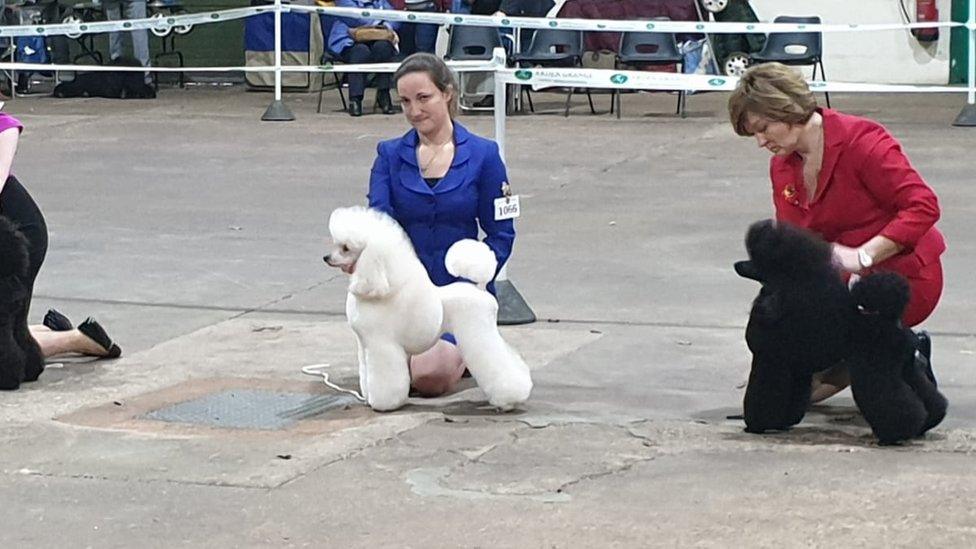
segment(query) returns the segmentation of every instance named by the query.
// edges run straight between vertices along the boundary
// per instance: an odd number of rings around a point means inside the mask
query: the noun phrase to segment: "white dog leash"
[[[351,395],[360,401],[365,404],[366,400],[361,394],[356,391],[344,388],[333,383],[329,379],[329,375],[325,370],[331,366],[327,363],[317,364],[302,367],[301,370],[303,374],[321,377],[325,385],[334,390],[343,393]]]
[[[408,398],[406,403],[421,406],[444,406],[469,401],[468,397],[472,394],[480,391],[477,387],[473,387],[448,396],[435,398]],[[325,385],[338,392],[351,395],[364,404],[368,402],[359,392],[341,387],[335,384],[329,380],[329,375],[325,370],[331,366],[327,363],[302,366],[301,371],[303,374],[320,377]]]

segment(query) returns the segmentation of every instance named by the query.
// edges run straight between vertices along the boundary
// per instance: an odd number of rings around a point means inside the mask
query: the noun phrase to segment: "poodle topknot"
[[[830,245],[806,229],[768,219],[753,223],[747,231],[745,242],[750,261],[736,263],[735,268],[740,276],[763,282],[770,277],[789,278],[801,278],[821,277],[824,272],[832,270]]]

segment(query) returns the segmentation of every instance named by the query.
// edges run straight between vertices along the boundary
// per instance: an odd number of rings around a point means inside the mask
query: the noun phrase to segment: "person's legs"
[[[45,359],[59,355],[72,353],[93,356],[103,357],[109,355],[109,350],[102,347],[77,329],[73,329],[69,331],[54,331],[42,326],[31,325],[30,328],[31,334],[38,343]]]
[[[116,59],[122,56],[123,48],[123,33],[119,32],[109,32],[109,45],[110,59]],[[103,7],[106,19],[110,21],[120,20],[122,11],[120,0],[104,0]]]
[[[357,43],[345,49],[340,54],[341,59],[348,64],[361,64],[369,61],[371,54],[370,47],[364,43]],[[362,100],[365,88],[365,73],[347,73],[346,78],[349,85],[349,95],[351,100]]]
[[[418,29],[421,25],[410,23],[406,23],[401,25],[398,31],[400,53],[405,57],[417,52],[418,51],[417,40],[417,35]]]
[[[923,267],[915,277],[907,278],[910,288],[910,300],[902,317],[903,325],[910,327],[914,327],[920,324],[932,314],[941,297],[944,285],[942,263],[937,261]]]
[[[388,63],[394,60],[396,56],[396,50],[392,42],[385,41],[376,41],[369,43],[369,47],[370,53],[368,63]],[[391,77],[390,73],[376,73],[374,80],[377,90],[388,90],[391,85]]]
[[[132,41],[133,55],[142,65],[148,67],[150,63],[149,55],[148,30],[136,30],[129,33]],[[147,17],[147,7],[146,0],[124,0],[126,4],[125,7],[125,15],[127,19],[142,19]],[[151,82],[151,78],[149,73],[145,73],[145,79],[147,84]]]
[[[454,344],[443,340],[439,340],[432,348],[420,354],[411,357],[409,365],[411,376],[411,386],[424,397],[434,397],[442,395],[452,390],[460,379],[465,369],[459,350]]]
[[[850,385],[850,377],[848,368],[842,364],[824,371],[814,374],[813,381],[812,391],[810,399],[811,403],[816,403],[824,400],[838,393]]]
[[[417,24],[415,31],[415,43],[416,51],[434,54],[439,30],[439,25],[433,24]]]

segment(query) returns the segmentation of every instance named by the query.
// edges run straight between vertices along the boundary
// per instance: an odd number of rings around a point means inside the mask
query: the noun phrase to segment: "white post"
[[[496,73],[493,77],[494,89],[494,103],[493,107],[494,125],[494,138],[499,147],[499,151],[503,161],[505,160],[505,142],[507,94],[507,85]]]
[[[499,148],[499,153],[504,164],[505,161],[505,150],[507,91],[507,83],[501,78],[496,73],[493,78],[494,90],[494,103],[493,107],[494,125],[494,138]],[[497,276],[495,281],[507,280],[507,262],[502,267]]]
[[[501,268],[495,280],[496,297],[499,305],[498,316],[498,324],[509,325],[533,323],[537,317],[507,276],[507,262]],[[494,104],[493,108],[494,122],[494,138],[499,148],[499,153],[504,163],[506,155],[507,84],[496,71],[494,75]],[[504,61],[499,68],[506,67]],[[502,59],[504,59],[504,51],[501,51]]]
[[[282,28],[281,24],[282,8],[281,0],[275,0],[274,23],[275,61],[274,67],[275,81],[275,92],[274,99],[267,109],[262,117],[262,121],[291,121],[296,118],[282,101],[282,92],[281,71],[282,67],[281,44]]]
[[[966,26],[966,34],[968,42],[968,61],[967,103],[963,108],[953,123],[954,126],[971,127],[976,127],[976,0],[969,0],[969,14]]]
[[[976,104],[976,0],[969,0],[969,15],[967,24],[968,42],[968,94],[967,101],[970,106]]]
[[[282,97],[281,86],[281,23],[282,7],[281,0],[275,0],[274,27],[275,61],[275,101],[281,101]]]

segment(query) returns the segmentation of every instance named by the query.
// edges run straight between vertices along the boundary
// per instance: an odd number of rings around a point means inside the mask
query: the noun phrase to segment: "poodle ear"
[[[349,292],[361,298],[370,299],[377,299],[385,297],[391,293],[391,286],[385,262],[381,254],[370,252],[370,246],[367,246],[362,252],[358,259],[350,281]]]
[[[757,281],[763,283],[764,281],[755,265],[750,259],[746,261],[739,261],[734,264],[735,272],[741,277]]]

